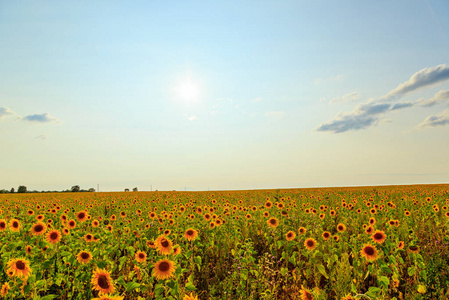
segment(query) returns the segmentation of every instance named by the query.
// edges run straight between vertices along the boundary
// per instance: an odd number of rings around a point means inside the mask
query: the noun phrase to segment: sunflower
[[[19,277],[23,279],[27,279],[32,271],[29,265],[29,264],[28,260],[19,258],[20,259],[12,259],[8,261],[7,266],[7,273],[11,273],[11,276]]]
[[[107,270],[97,268],[93,273],[91,281],[93,287],[92,289],[96,290],[103,294],[109,294],[114,293],[115,289],[110,274]]]
[[[137,251],[135,255],[135,260],[140,263],[144,263],[145,262],[147,258],[147,254],[146,253],[141,251]]]
[[[162,254],[167,255],[171,253],[173,249],[172,248],[172,241],[164,236],[163,234],[156,239],[154,243],[155,243],[158,252],[159,250],[160,254]]]
[[[32,248],[30,245],[27,245],[25,249],[26,254],[29,255],[31,254]]]
[[[342,300],[354,300],[353,296],[350,294],[348,294],[341,299]]]
[[[6,282],[2,285],[0,293],[0,296],[6,298],[6,296],[8,293],[10,289],[10,286],[8,282]]]
[[[267,202],[266,200],[265,207],[269,209],[270,208],[273,206],[272,202],[268,200]]]
[[[386,235],[383,231],[377,230],[376,230],[371,237],[375,243],[382,244],[386,239]]]
[[[70,229],[74,229],[76,226],[76,221],[72,219],[73,220],[69,220],[67,224],[67,225]]]
[[[54,244],[58,243],[61,239],[61,232],[58,230],[51,230],[46,236],[46,240],[50,243]]]
[[[92,223],[92,227],[98,227],[99,225],[99,221],[98,220],[94,220]]]
[[[6,221],[4,219],[0,219],[0,231],[4,231],[6,228]]]
[[[196,239],[198,235],[198,232],[196,230],[189,228],[191,229],[186,230],[184,237],[189,241],[192,241]]]
[[[152,241],[146,241],[146,245],[150,248],[155,249],[156,247],[155,243]]]
[[[95,298],[90,299],[92,300],[122,300],[125,298],[122,296],[116,296],[105,295]]]
[[[365,244],[360,252],[363,257],[368,261],[375,261],[378,257],[378,252],[375,246],[373,246],[368,243],[369,244]]]
[[[290,241],[294,240],[296,236],[295,232],[291,231],[288,231],[286,235],[286,239],[289,241]]]
[[[173,255],[177,255],[181,254],[181,249],[180,245],[176,245],[175,244],[174,249]]]
[[[397,248],[400,250],[402,250],[403,249],[405,245],[403,241],[400,241],[398,244]]]
[[[331,235],[330,232],[326,231],[322,233],[322,237],[324,240],[328,240],[329,239]]]
[[[305,240],[304,245],[308,250],[312,250],[315,249],[315,248],[317,244],[316,240],[312,238],[309,238]]]
[[[38,222],[32,226],[31,230],[32,234],[36,236],[43,235],[47,229],[47,226],[42,222]]]
[[[16,219],[14,218],[10,220],[9,225],[9,229],[14,232],[16,232],[20,231],[21,225],[19,221],[19,220]]]
[[[275,218],[274,217],[270,218],[267,222],[267,223],[270,227],[275,228],[279,225],[279,221]]]
[[[374,232],[374,227],[372,226],[368,226],[367,228],[366,226],[365,232],[368,234],[370,234]]]
[[[412,253],[418,253],[419,251],[419,247],[412,245],[413,246],[409,246],[409,251]]]
[[[301,299],[302,300],[312,300],[314,299],[312,294],[308,290],[303,287],[300,291]]]
[[[166,259],[162,259],[157,262],[154,267],[153,272],[153,276],[155,277],[159,280],[167,279],[173,277],[176,267],[175,269],[175,264],[173,261]]]
[[[335,242],[338,242],[339,240],[339,236],[338,235],[334,235],[333,238]]]
[[[94,238],[92,235],[92,234],[89,233],[84,236],[84,240],[87,242],[92,242]]]
[[[82,251],[78,253],[76,258],[79,263],[81,264],[85,264],[91,261],[92,259],[92,254],[90,252],[86,251]]]
[[[337,225],[337,231],[340,232],[345,232],[346,230],[346,226],[344,224],[340,223]]]
[[[77,213],[76,217],[79,222],[83,222],[87,220],[88,219],[88,215],[87,211],[81,211]]]
[[[305,227],[300,227],[298,231],[300,235],[301,234],[305,234],[307,230],[306,229]]]
[[[198,296],[195,296],[191,293],[190,295],[186,294],[183,298],[183,300],[198,300]]]

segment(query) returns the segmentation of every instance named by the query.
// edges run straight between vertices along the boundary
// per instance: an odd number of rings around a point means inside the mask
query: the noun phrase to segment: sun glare
[[[198,101],[201,93],[198,83],[197,83],[190,79],[186,79],[178,83],[175,89],[176,97],[178,99],[189,103]]]

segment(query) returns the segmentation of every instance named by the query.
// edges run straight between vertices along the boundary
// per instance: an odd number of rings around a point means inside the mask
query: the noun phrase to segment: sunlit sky
[[[140,190],[205,190],[441,183],[449,181],[449,1],[398,1],[0,1],[0,189],[26,185],[29,190],[63,190],[77,184],[86,189],[100,185],[100,191],[119,191],[136,187]]]

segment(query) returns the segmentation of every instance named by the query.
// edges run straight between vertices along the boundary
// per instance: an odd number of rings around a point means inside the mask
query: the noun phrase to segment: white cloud
[[[429,107],[439,103],[448,102],[449,104],[449,90],[441,90],[435,94],[434,97],[431,98],[426,100],[422,98],[419,100],[417,101],[421,103],[422,107],[423,106]]]
[[[15,115],[15,113],[11,110],[8,108],[4,107],[0,107],[0,120],[1,120],[9,116]]]
[[[54,117],[47,113],[42,113],[44,114],[37,114],[29,115],[23,118],[22,120],[40,123],[50,123],[59,122],[59,119],[55,117]]]
[[[259,97],[252,100],[254,102],[258,102],[262,100],[264,98]]]
[[[438,126],[449,125],[449,110],[446,110],[441,113],[436,115],[434,115],[428,116],[422,123],[417,126],[417,129],[430,128]]]
[[[189,121],[193,121],[198,120],[198,117],[193,115],[188,118]]]
[[[360,94],[359,94],[356,92],[352,92],[340,97],[336,97],[332,99],[331,99],[329,103],[333,104],[334,103],[342,103],[351,102],[355,102],[360,99]]]
[[[386,95],[381,98],[385,99],[398,98],[406,94],[421,88],[428,86],[433,85],[439,82],[449,79],[449,66],[442,64],[435,67],[425,68],[413,74],[408,81],[402,83],[398,85],[398,87],[391,91]]]

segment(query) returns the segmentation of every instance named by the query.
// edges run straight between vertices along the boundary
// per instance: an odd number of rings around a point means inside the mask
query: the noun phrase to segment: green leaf
[[[414,267],[409,267],[407,271],[409,276],[413,276],[416,272],[416,268]]]
[[[119,261],[119,270],[121,270],[123,266],[124,263],[126,262],[127,258],[128,257],[124,256],[120,258]]]
[[[233,249],[231,249],[231,252],[232,256],[235,256],[235,250]]]
[[[131,282],[129,282],[125,284],[125,288],[127,292],[129,292],[135,289],[140,287],[140,284],[133,281]]]
[[[379,297],[377,297],[379,292],[381,292],[381,289],[377,287],[370,287],[368,291],[364,294],[372,298],[376,299]]]
[[[188,282],[187,282],[185,286],[186,290],[191,291],[197,290],[196,289],[196,288],[192,283]]]
[[[57,295],[47,295],[39,299],[42,300],[50,300],[54,299],[58,297]]]
[[[327,279],[329,278],[329,277],[326,272],[325,269],[325,267],[321,264],[320,263],[317,267],[319,272]]]
[[[200,256],[196,256],[195,259],[195,261],[198,267],[198,270],[201,270],[201,266],[202,260]]]
[[[378,281],[378,285],[385,288],[385,289],[389,289],[388,288],[390,281],[388,277],[384,276],[379,276],[377,280]]]
[[[284,276],[287,274],[288,270],[287,268],[282,267],[280,271],[281,275]]]

